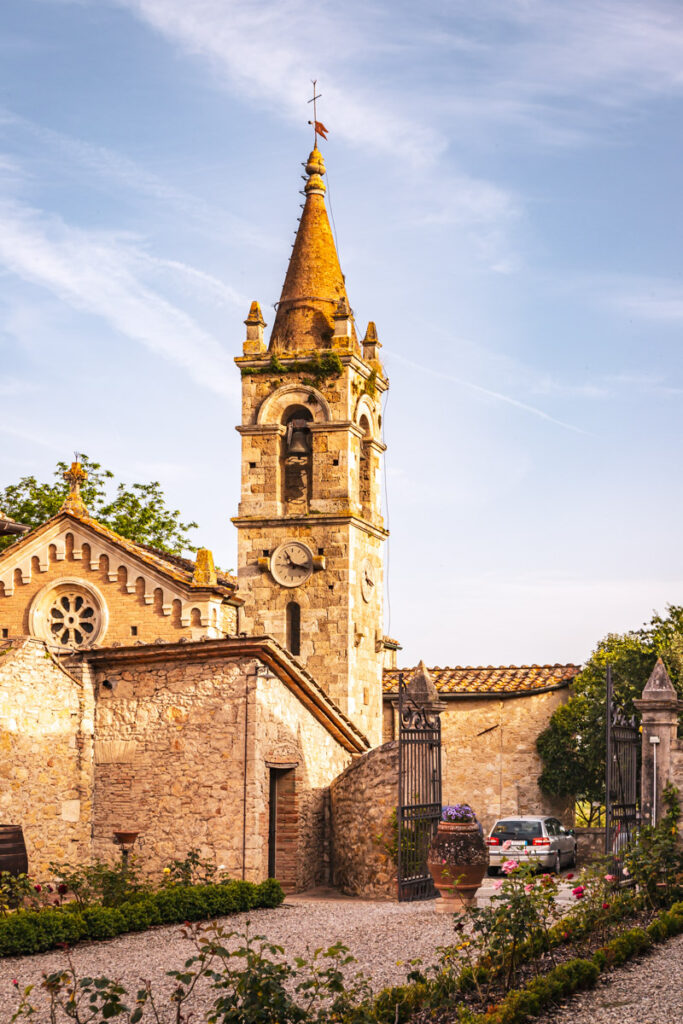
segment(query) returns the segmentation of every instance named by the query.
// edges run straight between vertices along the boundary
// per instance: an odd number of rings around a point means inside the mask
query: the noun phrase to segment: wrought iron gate
[[[639,733],[635,717],[628,719],[614,701],[611,668],[607,665],[607,689],[606,716],[607,720],[605,853],[618,860],[621,852],[633,837],[639,821],[639,776],[638,763]]]
[[[418,705],[406,691],[402,672],[398,686],[398,747],[399,767],[397,821],[398,825],[398,901],[426,900],[437,896],[427,865],[428,850],[441,815],[441,728],[439,711],[427,705]]]

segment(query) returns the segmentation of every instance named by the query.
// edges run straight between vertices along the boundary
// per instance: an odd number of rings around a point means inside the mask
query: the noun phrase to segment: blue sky
[[[635,627],[669,602],[683,603],[681,440],[683,426],[681,120],[683,93],[683,6],[666,2],[518,0],[306,3],[301,0],[4,0],[0,17],[0,487],[30,472],[46,479],[57,460],[83,450],[127,480],[159,479],[171,503],[202,525],[196,536],[226,569],[236,564],[235,514],[239,487],[239,377],[232,361],[241,348],[249,302],[258,298],[271,325],[298,214],[301,165],[310,148],[310,79],[319,79],[329,191],[343,269],[359,327],[376,320],[392,387],[386,409],[389,601],[386,629],[405,646],[401,661],[443,665],[582,660],[604,633]]]

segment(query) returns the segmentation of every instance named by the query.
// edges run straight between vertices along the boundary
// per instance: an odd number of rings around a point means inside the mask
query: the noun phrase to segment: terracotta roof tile
[[[428,670],[439,693],[444,696],[471,695],[528,694],[547,689],[568,686],[580,670],[580,666],[572,664],[556,664],[552,665],[540,665],[468,667],[435,667]],[[383,673],[383,694],[397,693],[399,672],[403,672],[406,683],[410,681],[418,667],[406,669],[385,669]]]

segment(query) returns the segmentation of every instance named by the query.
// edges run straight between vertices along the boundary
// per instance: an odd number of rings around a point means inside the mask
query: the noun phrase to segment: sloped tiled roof
[[[505,694],[531,694],[540,691],[568,686],[580,670],[580,666],[572,664],[555,664],[550,665],[495,666],[432,668],[428,670],[440,695],[445,696],[473,695],[490,696]],[[409,682],[418,667],[406,669],[385,669],[383,673],[383,691],[385,695],[397,693],[399,672],[403,672],[405,683]]]
[[[10,560],[36,537],[60,519],[65,518],[82,524],[113,544],[127,551],[147,564],[180,583],[191,586],[195,563],[189,559],[183,558],[152,547],[145,546],[123,537],[88,515],[82,515],[66,510],[61,510],[55,515],[0,553],[0,561],[4,559]],[[224,573],[218,573],[216,586],[202,586],[201,589],[235,590],[237,586],[237,579]]]

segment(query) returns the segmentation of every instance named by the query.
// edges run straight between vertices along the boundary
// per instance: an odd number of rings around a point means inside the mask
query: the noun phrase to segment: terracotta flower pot
[[[488,850],[476,822],[460,823],[442,821],[438,823],[438,828],[429,850],[427,864],[436,888],[444,900],[452,900],[457,893],[463,901],[469,902],[473,900],[486,872],[488,864]]]

